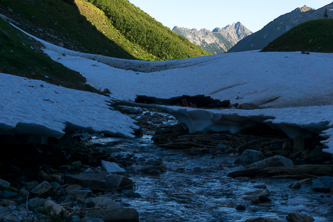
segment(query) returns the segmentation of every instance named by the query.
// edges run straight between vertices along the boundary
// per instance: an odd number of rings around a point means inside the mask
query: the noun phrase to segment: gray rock
[[[54,191],[53,187],[49,182],[45,181],[41,183],[31,191],[33,194],[38,195],[41,197],[45,197],[53,195]]]
[[[330,192],[330,191],[333,186],[333,177],[327,176],[321,176],[323,177],[318,177],[318,178],[312,181],[312,188],[314,191],[323,192]]]
[[[248,165],[258,161],[262,160],[264,157],[262,152],[256,150],[246,149],[242,154],[235,162],[235,164],[246,165]]]
[[[101,161],[103,167],[107,172],[108,173],[121,173],[126,172],[126,170],[120,167],[115,163],[114,162],[110,162],[102,160]]]
[[[114,209],[119,208],[119,205],[113,200],[107,197],[99,196],[101,197],[96,197],[87,199],[86,201],[86,205],[89,207],[108,207],[110,209]]]
[[[252,163],[249,167],[268,167],[285,166],[290,166],[294,165],[292,160],[291,160],[287,158],[282,156],[276,155],[277,156],[270,157],[263,160]]]
[[[28,181],[30,182],[26,182],[25,185],[28,191],[30,191],[37,187],[39,185],[38,181]]]
[[[33,199],[29,199],[28,204],[29,210],[33,210],[40,206],[42,206],[45,202],[46,200],[42,198],[31,198]]]
[[[99,218],[85,217],[80,220],[77,222],[104,222],[104,220]]]
[[[139,216],[138,211],[132,208],[124,208],[110,209],[104,208],[106,209],[101,208],[103,209],[90,210],[85,212],[85,216],[90,217],[96,218],[100,218],[104,220],[105,221],[139,221]]]
[[[68,191],[68,195],[72,196],[76,198],[85,198],[91,193],[93,192],[89,189],[81,189],[79,190],[70,190]]]
[[[318,146],[308,154],[306,158],[306,162],[312,164],[321,164],[326,161],[330,160],[330,159],[332,155],[328,153],[322,151],[323,147]]]
[[[18,209],[16,206],[10,206],[6,207],[0,208],[0,220],[10,221],[14,222],[18,222],[21,221],[27,217],[28,217],[29,212],[23,208]]]
[[[6,189],[10,187],[10,183],[7,181],[0,179],[0,189]]]
[[[304,214],[296,213],[289,213],[287,217],[287,220],[290,222],[313,222],[314,220],[313,218]]]

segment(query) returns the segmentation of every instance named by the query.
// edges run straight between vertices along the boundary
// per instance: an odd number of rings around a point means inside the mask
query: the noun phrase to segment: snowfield
[[[98,132],[104,132],[109,134],[133,138],[134,129],[138,129],[133,120],[127,116],[115,111],[110,110],[105,101],[107,97],[93,93],[65,88],[60,86],[53,85],[39,80],[32,80],[21,77],[0,73],[1,102],[0,107],[0,135],[13,134],[28,134],[41,135],[47,137],[62,137],[64,134],[64,129],[67,127],[78,129],[84,129],[91,133]]]
[[[110,58],[103,56],[74,52],[51,44],[36,38],[45,46],[44,52],[48,54],[52,59],[80,73],[87,78],[87,83],[98,89],[108,89],[112,92],[111,97],[115,99],[131,101],[135,99],[137,95],[144,95],[165,98],[184,95],[194,95],[203,94],[219,100],[229,100],[233,104],[253,103],[263,109],[247,110],[228,109],[220,110],[209,110],[173,107],[167,109],[182,122],[187,125],[191,133],[210,129],[236,132],[246,125],[255,122],[261,122],[280,129],[287,133],[291,138],[308,132],[323,133],[326,139],[325,143],[328,147],[327,152],[333,153],[333,54],[321,53],[302,54],[298,52],[275,52],[263,53],[256,51],[232,53],[181,60],[159,62],[135,61]],[[10,103],[7,101],[9,108],[0,116],[6,116],[4,124],[11,127],[20,122],[28,122],[46,126],[49,130],[54,130],[59,133],[63,129],[66,122],[96,131],[109,131],[130,136],[134,127],[133,122],[121,114],[108,110],[102,97],[95,95],[94,107],[91,100],[86,98],[93,95],[83,92],[69,92],[62,88],[63,92],[60,97],[47,97],[39,96],[38,101],[33,101],[31,95],[37,90],[46,90],[37,86],[44,83],[29,80],[21,80],[16,84],[6,75],[1,75],[2,83],[6,80],[13,84],[11,93],[17,95],[17,91],[24,90],[27,95],[19,100]],[[78,105],[75,109],[63,114],[64,110],[50,111],[44,114],[41,110],[55,105],[57,102],[64,105],[73,103]],[[35,118],[30,115],[26,116],[23,111],[26,106],[33,112],[40,112],[39,118]],[[35,83],[34,89],[29,89],[27,81]],[[25,100],[25,107],[16,104]],[[55,102],[51,104],[45,102],[44,98]],[[81,103],[82,99],[89,102]]]

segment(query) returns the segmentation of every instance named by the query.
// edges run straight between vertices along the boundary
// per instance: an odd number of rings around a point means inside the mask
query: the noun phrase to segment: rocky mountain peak
[[[310,7],[308,7],[305,5],[302,7],[296,8],[302,12],[306,12],[314,9]]]

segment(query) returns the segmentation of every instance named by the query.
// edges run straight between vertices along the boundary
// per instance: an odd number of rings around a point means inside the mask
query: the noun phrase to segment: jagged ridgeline
[[[0,13],[1,13],[21,24],[20,28],[40,38],[72,50],[109,56],[113,57],[129,59],[152,60],[180,59],[205,55],[209,54],[200,48],[194,45],[187,40],[174,34],[173,32],[130,3],[126,0],[111,0],[99,1],[77,0],[33,0],[28,1],[16,0],[0,0]]]
[[[151,53],[159,58],[164,60],[179,59],[208,55],[209,54],[197,46],[191,43],[185,38],[175,33],[135,6],[126,0],[85,0],[90,2],[103,11],[110,20],[113,26],[119,30],[130,41],[140,45],[150,53]]]
[[[300,51],[323,52],[333,52],[333,18],[325,18],[321,19],[308,21],[297,26],[282,35],[266,46],[262,51]]]

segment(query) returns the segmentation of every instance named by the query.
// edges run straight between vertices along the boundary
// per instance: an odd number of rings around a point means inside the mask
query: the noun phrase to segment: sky
[[[315,9],[320,8],[332,2],[332,0],[281,0],[277,1],[259,0],[204,0],[128,0],[133,4],[138,7],[163,24],[171,29],[175,26],[200,29],[205,28],[209,30],[212,30],[217,27],[221,28],[233,23],[240,22],[253,32],[259,31],[265,25],[279,16],[289,12],[296,8],[306,5]]]

